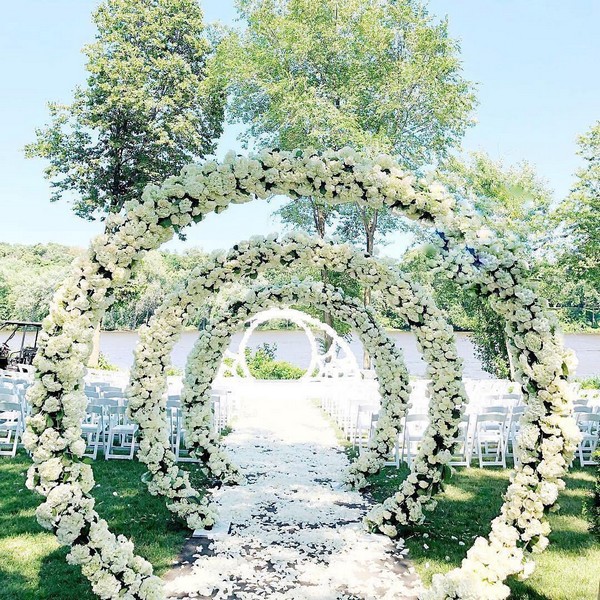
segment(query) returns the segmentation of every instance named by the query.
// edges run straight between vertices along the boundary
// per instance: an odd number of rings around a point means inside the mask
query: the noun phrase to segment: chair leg
[[[114,439],[114,435],[112,431],[112,430],[109,429],[108,438],[105,450],[105,460],[109,460],[111,456],[112,447]]]
[[[131,448],[129,458],[131,460],[133,460],[135,451],[135,432],[133,432],[131,436]]]

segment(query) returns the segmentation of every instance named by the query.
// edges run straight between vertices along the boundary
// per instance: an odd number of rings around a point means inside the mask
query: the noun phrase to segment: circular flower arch
[[[94,330],[111,301],[111,291],[129,280],[132,266],[146,250],[155,249],[185,227],[212,212],[221,212],[230,204],[281,194],[292,197],[317,196],[330,203],[355,202],[373,207],[387,206],[437,229],[440,256],[445,259],[450,277],[476,288],[504,318],[517,378],[522,387],[526,404],[518,447],[520,461],[512,476],[500,514],[493,522],[489,538],[478,538],[460,568],[435,578],[427,598],[501,598],[509,594],[503,581],[510,575],[526,576],[529,570],[528,552],[544,549],[549,529],[545,514],[554,503],[579,438],[567,379],[571,358],[564,350],[555,319],[547,312],[547,306],[526,283],[528,270],[514,241],[498,238],[482,226],[476,214],[455,206],[453,198],[440,185],[417,179],[402,170],[391,157],[383,155],[370,160],[349,149],[320,153],[310,150],[290,152],[264,151],[250,158],[228,154],[222,164],[215,161],[185,167],[179,176],[168,178],[162,186],[148,186],[139,201],[127,201],[124,214],[109,217],[107,233],[94,239],[88,255],[75,263],[73,273],[55,295],[48,317],[44,321],[36,367],[36,381],[28,396],[32,409],[24,441],[33,458],[26,484],[46,497],[37,511],[39,523],[56,532],[59,542],[73,546],[67,560],[81,565],[96,594],[104,598],[162,598],[161,584],[147,561],[135,555],[130,541],[113,535],[96,512],[90,491],[94,484],[91,467],[80,460],[85,450],[80,430],[86,404],[83,388],[84,364],[90,354]],[[378,527],[397,521],[394,496],[376,520]]]
[[[286,267],[301,265],[343,273],[371,289],[380,290],[384,300],[413,330],[427,366],[426,376],[433,381],[429,410],[430,422],[412,467],[413,477],[403,483],[396,499],[394,523],[378,523],[381,529],[389,533],[400,524],[421,523],[425,518],[423,510],[436,507],[434,497],[449,474],[449,462],[466,400],[462,379],[461,362],[456,352],[454,334],[426,290],[384,262],[361,252],[349,244],[338,244],[294,232],[280,240],[277,236],[259,237],[237,244],[228,253],[216,252],[206,264],[192,271],[187,285],[168,297],[153,316],[147,326],[141,328],[129,390],[131,417],[140,424],[141,443],[139,459],[148,465],[151,476],[149,483],[152,493],[164,491],[170,500],[169,508],[179,514],[177,496],[182,495],[187,520],[196,524],[204,517],[205,505],[199,504],[196,514],[190,513],[187,500],[190,492],[187,486],[178,490],[169,485],[169,476],[187,480],[187,472],[176,473],[164,416],[166,373],[172,349],[183,331],[186,318],[196,319],[203,303],[226,285],[243,277],[254,280],[259,273],[278,265]],[[410,391],[406,384],[397,389],[380,413],[376,433],[368,449],[352,465],[347,475],[347,482],[357,488],[366,487],[368,474],[377,473],[394,450],[402,418],[408,406]],[[216,434],[211,431],[209,407],[199,408],[197,418],[204,428],[203,444],[196,444],[195,455],[202,460],[210,475],[232,484],[239,481],[239,472],[220,448]]]
[[[233,363],[226,369],[232,376],[236,376],[238,366],[244,377],[254,378],[247,363],[246,352],[250,338],[259,326],[272,320],[284,320],[303,330],[308,340],[310,348],[310,362],[300,380],[324,376],[326,364],[342,366],[344,375],[356,377],[361,374],[355,357],[347,341],[338,334],[332,327],[302,311],[291,309],[272,308],[250,317],[246,323],[247,327],[239,344],[237,352],[233,355]],[[331,342],[330,348],[323,354],[319,353],[317,340],[313,332],[313,328],[330,338]],[[342,358],[338,357],[338,352],[342,352]]]
[[[306,281],[295,281],[283,286],[260,286],[250,289],[242,299],[233,300],[214,316],[200,335],[189,357],[186,369],[185,385],[182,395],[186,440],[194,455],[203,456],[208,452],[207,464],[210,468],[214,456],[223,457],[212,434],[210,389],[220,362],[232,335],[240,325],[257,313],[278,306],[310,305],[318,309],[330,312],[334,317],[350,326],[356,333],[363,345],[373,357],[381,399],[381,409],[389,426],[397,433],[402,417],[408,408],[409,376],[401,352],[387,334],[378,324],[372,312],[354,298],[344,295],[343,291],[320,282]]]

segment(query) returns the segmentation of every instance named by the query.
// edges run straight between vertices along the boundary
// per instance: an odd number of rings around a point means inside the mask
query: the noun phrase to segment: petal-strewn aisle
[[[204,543],[193,539],[188,545],[192,556],[188,564],[182,564],[166,575],[168,595],[172,598],[265,599],[359,600],[415,598],[421,584],[405,559],[400,545],[381,535],[369,534],[362,529],[361,521],[369,506],[360,494],[342,489],[342,478],[348,463],[323,415],[310,401],[277,395],[276,399],[249,400],[244,403],[233,433],[226,438],[228,449],[248,480],[245,485],[225,488],[215,494],[220,512],[220,521],[231,521],[231,532]]]

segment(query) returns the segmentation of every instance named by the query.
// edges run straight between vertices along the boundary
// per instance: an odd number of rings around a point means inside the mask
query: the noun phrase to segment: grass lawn
[[[42,499],[25,488],[25,474],[30,461],[25,455],[14,459],[0,456],[0,600],[92,600],[96,597],[77,566],[69,566],[64,559],[68,549],[59,546],[53,534],[43,530],[37,523],[34,511]],[[150,495],[141,479],[146,467],[137,461],[111,461],[97,460],[93,466],[97,484],[93,491],[98,512],[107,520],[112,531],[133,538],[137,553],[151,561],[158,575],[167,570],[178,554],[189,531],[166,508],[164,499]]]
[[[588,532],[588,524],[583,513],[586,498],[590,498],[594,480],[594,471],[589,469],[573,469],[566,478],[567,487],[559,498],[560,510],[549,517],[552,529],[549,548],[536,559],[537,568],[531,578],[524,582],[514,581],[509,582],[512,592],[511,598],[523,600],[597,600],[600,580],[600,541]],[[475,537],[489,534],[491,519],[497,515],[502,502],[501,495],[508,485],[508,471],[497,469],[459,468],[439,500],[438,506],[424,526],[405,536],[410,558],[425,583],[429,583],[434,573],[447,571],[459,565]],[[387,468],[373,480],[372,494],[379,502],[394,492],[408,471]]]
[[[21,456],[16,459],[0,458],[0,600],[90,600],[94,598],[89,585],[77,567],[71,567],[65,562],[66,549],[58,546],[54,536],[38,527],[34,513],[40,499],[24,487],[28,458]],[[583,512],[584,500],[591,495],[594,478],[592,469],[576,470],[567,475],[567,488],[560,497],[560,511],[550,517],[552,528],[550,548],[538,558],[536,573],[526,582],[511,582],[512,598],[524,600],[597,600],[600,573],[600,543],[588,531]],[[426,526],[406,536],[411,558],[424,581],[428,584],[433,573],[446,571],[459,565],[474,537],[488,534],[491,519],[496,515],[502,502],[501,495],[507,484],[508,472],[494,469],[471,469],[458,469]],[[134,540],[137,552],[152,562],[158,575],[166,571],[179,552],[189,531],[166,509],[164,499],[150,496],[141,480],[145,466],[133,461],[99,461],[93,465],[98,486],[94,490],[98,511],[108,521],[112,531],[126,535]],[[373,480],[372,494],[381,501],[396,490],[407,470],[387,469]]]

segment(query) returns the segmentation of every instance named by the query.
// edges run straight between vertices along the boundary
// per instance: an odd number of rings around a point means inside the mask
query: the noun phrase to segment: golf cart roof
[[[23,327],[29,327],[34,328],[41,329],[42,325],[41,322],[36,322],[16,321],[5,321],[1,323],[0,327],[8,327],[12,326]]]

